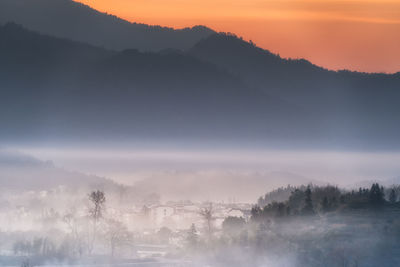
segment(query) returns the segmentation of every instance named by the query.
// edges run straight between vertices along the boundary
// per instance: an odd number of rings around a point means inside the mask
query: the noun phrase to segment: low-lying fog
[[[0,266],[106,266],[166,266],[217,267],[238,266],[271,267],[364,266],[399,266],[400,232],[399,216],[400,212],[400,152],[365,152],[246,149],[149,147],[121,148],[37,146],[13,147],[0,148]]]
[[[400,175],[400,152],[366,152],[299,150],[236,149],[200,148],[193,149],[183,148],[124,148],[112,149],[108,148],[70,147],[26,147],[8,147],[9,151],[17,151],[43,161],[51,161],[56,167],[88,174],[109,178],[119,183],[130,185],[140,184],[144,188],[148,187],[158,190],[163,200],[180,200],[185,199],[226,201],[233,198],[237,201],[254,202],[254,196],[260,195],[279,186],[293,185],[309,183],[322,184],[326,183],[348,187],[359,186],[366,182],[377,181],[388,184],[394,184]]]

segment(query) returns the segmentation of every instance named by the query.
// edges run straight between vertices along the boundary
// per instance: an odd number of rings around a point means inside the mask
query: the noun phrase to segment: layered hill
[[[6,138],[76,138],[84,140],[103,139],[130,139],[141,138],[206,140],[259,141],[274,145],[331,146],[377,148],[394,148],[398,142],[397,133],[400,129],[397,118],[400,113],[398,106],[400,82],[399,75],[373,74],[329,71],[318,67],[304,60],[286,60],[231,35],[219,34],[203,39],[187,52],[168,49],[158,52],[144,52],[134,49],[116,51],[29,31],[18,25],[10,23],[0,27],[0,103],[1,137]]]
[[[120,52],[110,51],[88,45],[42,35],[26,30],[15,24],[8,24],[0,28],[0,61],[2,94],[1,103],[1,120],[6,127],[2,128],[2,134],[8,136],[23,135],[49,137],[70,135],[89,136],[162,137],[225,137],[251,135],[278,134],[282,128],[293,126],[287,121],[295,122],[291,117],[302,113],[289,104],[255,89],[247,87],[238,79],[214,65],[175,51],[165,51],[161,53],[143,53],[133,49]],[[284,123],[275,114],[288,117]]]
[[[56,166],[51,162],[42,161],[30,156],[13,151],[0,150],[0,167],[1,169],[0,180],[2,187],[0,190],[2,193],[8,190],[17,192],[33,190],[41,191],[42,190],[50,190],[62,186],[74,190],[92,188],[115,188],[119,185],[108,179],[96,176],[87,175],[80,173],[65,170]]]
[[[286,101],[320,117],[320,121],[325,121],[324,127],[327,134],[335,138],[353,138],[355,143],[364,138],[377,139],[396,139],[394,132],[398,132],[396,118],[400,115],[398,105],[400,98],[400,73],[395,74],[373,73],[364,73],[345,71],[330,71],[317,66],[303,59],[296,60],[283,58],[230,34],[215,34],[196,43],[196,45],[187,53],[197,58],[213,64],[237,77],[247,86],[255,88]]]
[[[115,16],[97,11],[83,4],[70,0],[2,0],[0,3],[0,23],[14,22],[22,25],[29,29],[55,36],[88,43],[110,49],[121,50],[133,48],[145,51],[156,51],[167,48],[184,49],[188,49],[202,38],[208,36],[214,32],[210,29],[203,26],[198,26],[176,30],[171,28],[134,23],[131,23]]]

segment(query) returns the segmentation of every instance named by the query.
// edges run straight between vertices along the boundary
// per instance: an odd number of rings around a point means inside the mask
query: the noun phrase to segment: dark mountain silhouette
[[[393,133],[397,131],[397,124],[394,118],[400,115],[398,105],[400,97],[400,74],[364,73],[345,71],[330,71],[317,66],[303,59],[298,60],[284,59],[239,38],[231,34],[214,34],[196,44],[188,53],[197,58],[214,64],[239,78],[247,86],[253,87],[280,98],[319,116],[321,120],[326,121],[325,128],[326,132],[335,136],[353,136],[354,140],[360,137],[377,138],[382,137],[396,139]]]
[[[92,140],[96,138],[108,138],[121,140],[138,138],[195,139],[242,140],[262,141],[272,145],[343,146],[391,148],[396,146],[398,127],[399,75],[371,74],[327,71],[303,60],[286,60],[232,36],[221,34],[202,40],[187,53],[168,48],[158,53],[140,51],[133,49],[117,52],[63,39],[37,34],[12,23],[0,27],[0,84],[1,88],[0,109],[1,135],[3,140],[17,138],[76,138],[80,140]]]
[[[180,138],[185,137],[216,137],[280,135],[292,135],[291,129],[300,122],[304,124],[306,119],[297,120],[297,116],[301,116],[302,111],[285,102],[246,86],[238,79],[210,64],[176,51],[164,51],[160,53],[143,53],[133,49],[120,52],[109,51],[83,44],[37,34],[26,30],[15,24],[8,24],[0,28],[0,67],[2,71],[0,104],[2,127],[2,136],[48,137],[77,136],[81,138],[99,136]],[[296,134],[301,135],[302,131],[300,128]],[[303,129],[308,133],[309,127]],[[281,121],[282,116],[287,119]]]
[[[82,68],[91,67],[100,60],[112,55],[114,52],[81,43],[56,38],[31,32],[14,23],[7,23],[4,27],[0,27],[0,35],[1,65],[2,71],[0,72],[3,82],[7,80],[24,82],[24,78],[35,79],[45,79],[41,82],[47,82],[52,79],[60,79],[59,75],[64,72],[65,77],[70,79],[72,74],[77,74]]]
[[[198,26],[176,30],[171,28],[156,26],[151,26],[144,24],[131,23],[115,16],[99,12],[83,4],[69,0],[0,0],[0,23],[14,22],[22,25],[32,30],[55,36],[88,43],[106,48],[120,50],[134,48],[145,51],[156,51],[167,48],[184,49],[188,49],[201,39],[213,33],[212,30],[203,26]]]
[[[321,96],[326,95],[331,100],[330,93],[337,94],[338,91],[348,92],[349,89],[358,89],[365,90],[369,88],[374,88],[378,85],[384,88],[392,89],[397,87],[400,80],[400,73],[396,74],[372,74],[344,71],[335,72],[324,69],[315,65],[304,59],[285,59],[231,34],[219,33],[203,39],[190,49],[189,54],[205,61],[210,62],[240,77],[245,83],[264,90],[269,93],[274,92],[284,97],[295,100],[309,98],[311,93],[317,95],[319,102]]]

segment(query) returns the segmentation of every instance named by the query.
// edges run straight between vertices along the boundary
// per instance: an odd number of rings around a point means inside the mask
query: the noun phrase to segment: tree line
[[[381,209],[387,206],[394,205],[399,202],[399,189],[397,185],[390,188],[385,188],[377,183],[375,183],[369,188],[359,188],[358,190],[346,191],[340,189],[336,186],[316,186],[314,185],[302,186],[298,188],[290,186],[276,190],[271,193],[259,198],[257,205],[251,209],[252,219],[256,220],[265,217],[279,217],[303,215],[312,215],[344,210],[361,208],[370,209]],[[286,201],[277,201],[267,202],[271,199],[278,198],[277,193],[290,196]],[[287,193],[290,189],[290,194]]]

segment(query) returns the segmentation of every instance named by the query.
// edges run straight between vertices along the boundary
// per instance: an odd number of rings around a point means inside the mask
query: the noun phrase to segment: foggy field
[[[334,153],[300,159],[296,166],[306,167],[305,162],[315,163],[318,159],[320,169],[309,168],[310,172],[295,175],[290,168],[296,165],[297,151],[290,156],[287,152],[256,152],[242,155],[240,163],[234,153],[192,153],[174,152],[157,154],[138,152],[127,154],[76,154],[32,153],[41,160],[21,152],[3,150],[0,156],[1,179],[0,200],[0,265],[5,266],[170,266],[216,267],[233,266],[277,267],[320,266],[398,266],[400,247],[400,188],[395,179],[381,179],[377,181],[343,179],[343,187],[305,178],[322,171],[321,163],[331,161],[330,175],[334,175],[346,162],[357,159],[360,167],[368,165],[374,154],[364,155],[352,153]],[[61,168],[61,163],[77,169],[92,168],[98,164],[100,170],[113,172],[119,167],[125,171],[125,178],[145,172],[136,170],[139,166],[155,173],[128,184],[102,177]],[[270,169],[272,165],[261,166],[266,162],[275,163],[281,162],[280,171]],[[355,169],[347,174],[357,177],[359,169]],[[210,162],[223,163],[217,170]],[[109,158],[120,159],[113,162],[105,165]],[[286,166],[277,156],[288,159]],[[397,154],[388,154],[386,158],[397,158]],[[394,163],[388,170],[397,172]],[[131,166],[129,162],[136,162],[137,166]],[[56,161],[48,161],[53,155]]]

